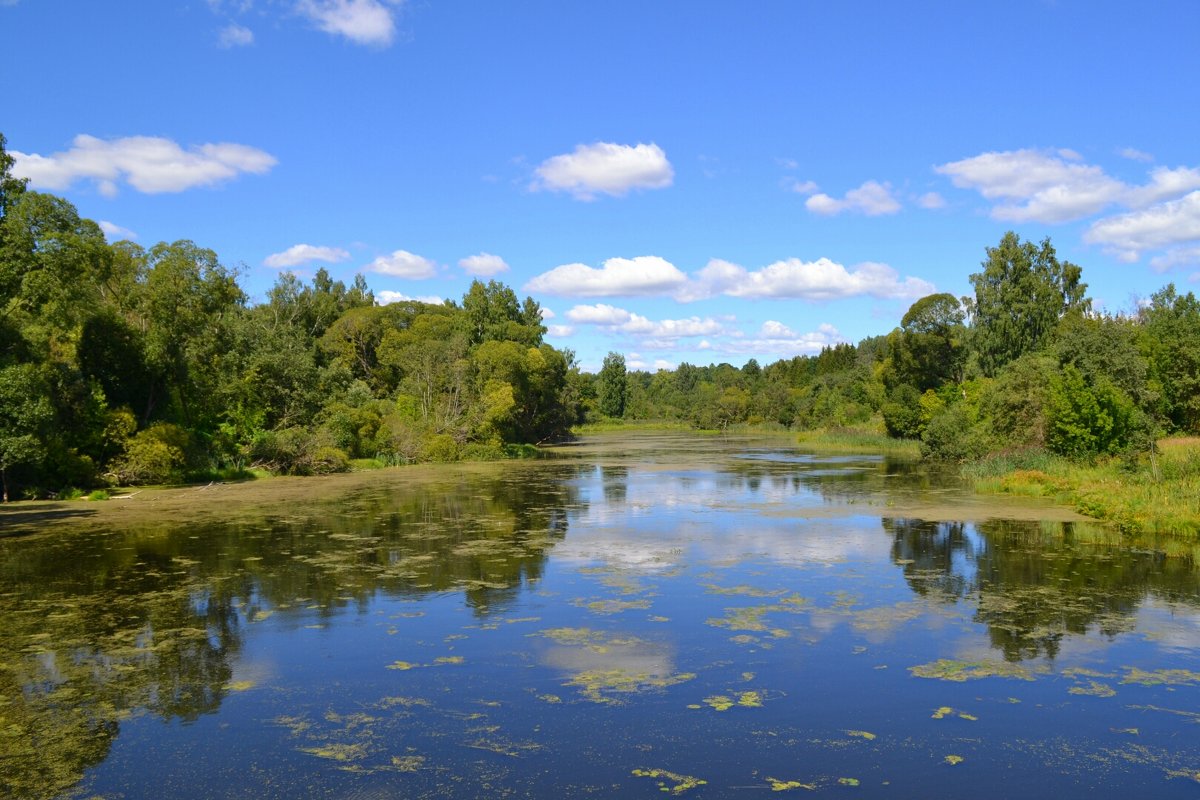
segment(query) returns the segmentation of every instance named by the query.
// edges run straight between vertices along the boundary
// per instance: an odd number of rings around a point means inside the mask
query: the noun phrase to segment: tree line
[[[975,295],[959,298],[943,292],[916,300],[891,333],[824,348],[818,355],[783,359],[763,367],[753,358],[739,369],[728,363],[700,366],[684,363],[674,370],[627,371],[622,355],[611,352],[593,382],[601,413],[630,420],[674,420],[709,429],[765,424],[797,429],[879,426],[894,438],[920,439],[925,456],[962,462],[997,452],[1039,449],[1078,458],[1152,452],[1157,438],[1169,433],[1200,434],[1200,304],[1192,292],[1181,294],[1170,284],[1124,315],[1095,312],[1078,266],[1059,259],[1049,239],[1034,244],[1009,231],[986,255],[980,270],[970,276]]]
[[[185,240],[144,248],[127,240],[109,244],[100,228],[61,197],[33,191],[10,173],[13,162],[0,135],[0,468],[4,497],[38,497],[102,485],[171,482],[237,472],[253,464],[276,472],[305,474],[345,470],[358,458],[388,463],[499,457],[565,434],[582,419],[584,381],[570,352],[546,344],[540,306],[499,282],[474,282],[461,301],[436,305],[410,301],[379,306],[360,275],[348,286],[321,270],[307,284],[291,274],[281,274],[263,302],[251,305],[232,271],[212,251]]]

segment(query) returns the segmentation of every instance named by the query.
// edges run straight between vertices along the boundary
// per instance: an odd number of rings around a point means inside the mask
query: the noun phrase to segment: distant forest
[[[995,451],[1037,448],[1075,457],[1144,452],[1164,433],[1200,433],[1200,302],[1168,284],[1130,316],[1094,313],[1078,266],[1059,260],[1048,239],[1036,245],[1008,232],[971,277],[974,297],[934,294],[916,301],[893,332],[763,366],[752,359],[743,366],[681,364],[676,370],[626,371],[623,356],[610,352],[597,376],[581,373],[571,352],[545,344],[540,305],[502,284],[474,282],[460,302],[377,304],[360,275],[349,287],[320,270],[309,284],[283,273],[261,303],[251,306],[231,270],[212,252],[187,240],[145,248],[127,241],[108,243],[99,227],[62,198],[33,191],[15,177],[0,134],[0,468],[5,498],[58,496],[81,488],[215,478],[257,467],[279,473],[310,474],[347,470],[358,460],[386,464],[508,457],[529,453],[529,446],[566,437],[574,425],[602,419],[674,421],[709,430],[748,425],[799,429],[880,426],[891,436],[921,440],[926,457],[964,461]]]

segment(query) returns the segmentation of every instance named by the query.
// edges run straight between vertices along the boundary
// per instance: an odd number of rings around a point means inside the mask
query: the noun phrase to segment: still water
[[[847,797],[1196,797],[1200,790],[1200,576],[1188,543],[1133,542],[1049,506],[972,496],[953,478],[875,456],[819,456],[799,452],[785,439],[677,436],[597,437],[559,449],[545,461],[390,471],[305,483],[304,498],[272,502],[271,481],[187,495],[188,514],[142,509],[0,540],[0,797],[89,798],[738,797],[767,793]]]

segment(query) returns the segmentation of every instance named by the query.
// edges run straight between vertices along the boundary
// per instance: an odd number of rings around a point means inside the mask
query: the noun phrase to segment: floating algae
[[[995,661],[968,662],[949,659],[938,659],[940,660],[908,668],[910,672],[916,677],[962,682],[969,680],[996,677],[1033,681],[1033,671],[1021,665]]]
[[[651,600],[619,600],[610,598],[592,601],[580,600],[572,601],[574,605],[580,606],[595,614],[604,615],[611,615],[634,609],[642,610],[649,609],[651,605]]]
[[[951,754],[945,756],[944,759],[945,763],[952,766],[962,763],[964,759],[963,757],[958,755]]]
[[[846,730],[845,733],[850,736],[864,739],[869,741],[877,738],[877,734],[862,730]]]
[[[815,791],[818,786],[814,783],[804,783],[800,781],[793,780],[785,781],[770,777],[766,779],[772,791],[778,792],[796,789],[803,789],[811,791]]]
[[[944,706],[936,709],[932,715],[932,719],[942,719],[948,717],[958,717],[965,720],[972,721],[977,721],[978,717],[968,713],[956,710],[950,707]]]
[[[647,690],[667,688],[694,679],[696,673],[682,673],[658,676],[645,672],[632,672],[622,668],[590,670],[576,674],[562,685],[577,687],[583,695],[593,702],[605,704],[620,704],[620,700],[608,695],[613,694],[632,694]]]
[[[660,769],[634,769],[631,773],[635,776],[655,779],[661,791],[672,794],[679,795],[699,786],[707,784],[707,781],[693,776],[683,775]]]
[[[1145,686],[1167,685],[1171,686],[1200,684],[1200,673],[1183,669],[1164,669],[1148,671],[1130,667],[1128,673],[1119,681],[1123,684],[1139,684]]]
[[[330,743],[322,745],[298,748],[300,752],[326,759],[344,762],[361,760],[368,755],[366,746],[361,743]]]
[[[842,785],[849,786],[860,786],[860,780],[856,778],[848,777],[838,777],[838,783]]]
[[[460,665],[464,663],[465,659],[461,656],[444,656],[442,657],[438,657],[434,659],[435,664],[439,664]]]
[[[257,684],[251,680],[241,680],[227,683],[222,687],[226,690],[236,692],[246,691],[254,687]]]
[[[391,759],[391,764],[394,769],[401,772],[414,772],[418,770],[423,766],[426,759],[422,756],[417,756],[393,756]]]
[[[731,587],[723,587],[715,584],[705,583],[704,587],[707,593],[719,595],[724,595],[731,596],[736,595],[760,598],[776,597],[786,593],[787,589],[767,590],[746,585],[742,585]]]
[[[1069,694],[1100,697],[1111,697],[1116,695],[1116,691],[1106,684],[1093,680],[1089,680],[1085,683],[1078,683],[1068,689]]]
[[[716,695],[705,698],[703,703],[718,711],[726,711],[736,706],[751,708],[759,708],[763,706],[763,700],[761,695],[758,691],[733,692],[734,696],[722,695]]]
[[[421,665],[405,661],[399,660],[387,665],[387,669],[394,670],[409,670],[421,666]]]

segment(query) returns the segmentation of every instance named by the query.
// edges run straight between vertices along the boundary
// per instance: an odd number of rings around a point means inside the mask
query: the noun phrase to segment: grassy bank
[[[1200,438],[1163,439],[1159,444],[1160,452],[1154,463],[1146,455],[1134,465],[1115,458],[1092,464],[1083,464],[1040,451],[995,455],[966,466],[963,470],[979,492],[1045,497],[1070,506],[1087,515],[1114,523],[1123,531],[1133,533],[1162,533],[1200,538]]]
[[[880,454],[915,459],[920,457],[920,442],[916,440],[896,439],[888,437],[886,433],[871,427],[837,427],[800,432],[797,438],[799,446],[804,449],[824,453],[863,453]]]

